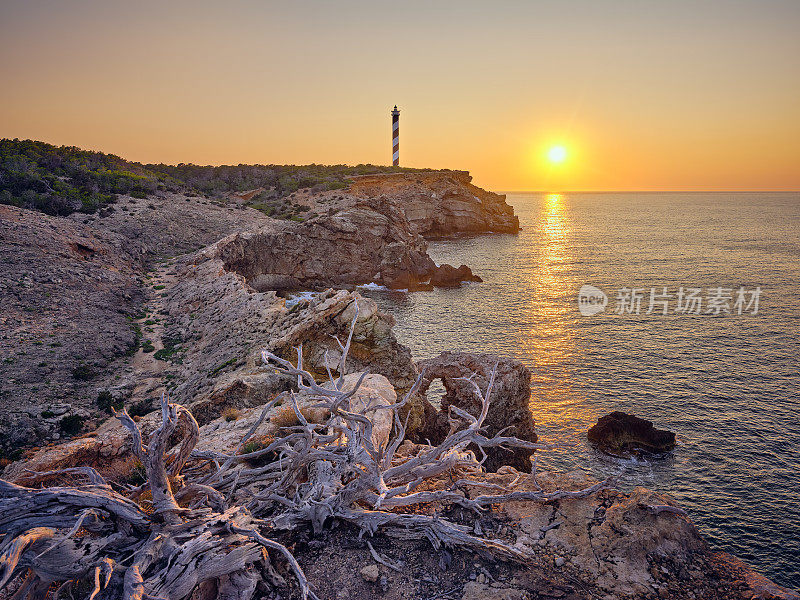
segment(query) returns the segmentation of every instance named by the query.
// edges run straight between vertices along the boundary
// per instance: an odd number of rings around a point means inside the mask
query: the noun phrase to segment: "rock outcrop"
[[[668,452],[674,448],[676,442],[674,433],[666,430],[655,429],[652,422],[623,412],[615,411],[599,419],[597,423],[587,431],[587,439],[604,452],[616,456],[622,456],[644,452],[656,454]]]
[[[387,197],[403,211],[416,232],[426,237],[446,236],[456,234],[471,234],[493,232],[515,233],[519,231],[519,219],[514,215],[513,208],[505,202],[505,196],[489,192],[471,184],[472,177],[466,171],[436,171],[427,173],[404,173],[369,175],[353,177],[348,192],[359,197]]]
[[[390,202],[369,198],[351,204],[345,203],[325,214],[316,216],[303,223],[275,222],[257,232],[242,232],[221,240],[208,249],[208,255],[221,259],[226,269],[241,274],[252,287],[260,291],[273,290],[322,289],[333,286],[339,287],[374,282],[395,288],[412,287],[427,281],[436,266],[428,255],[426,244],[422,237],[413,232],[403,212]]]
[[[463,378],[471,377],[484,394],[487,389],[492,372],[496,367],[496,375],[491,393],[489,410],[483,426],[489,438],[504,430],[510,435],[533,442],[537,441],[534,422],[529,407],[531,374],[528,369],[518,360],[489,355],[467,353],[445,352],[435,358],[419,361],[417,367],[424,375],[420,393],[425,394],[434,380],[441,379],[447,393],[442,397],[440,410],[432,414],[429,408],[425,421],[418,428],[410,430],[408,438],[420,440],[429,439],[435,443],[446,435],[450,427],[448,416],[449,406],[454,406],[477,416],[481,411],[481,403],[471,383]],[[520,449],[510,450],[499,448],[489,452],[484,467],[492,472],[505,465],[527,472],[531,471],[530,451]]]
[[[468,266],[462,264],[460,267],[456,268],[448,264],[443,264],[435,269],[430,278],[430,284],[439,287],[457,287],[463,282],[467,281],[478,282],[483,282],[482,278],[474,274]]]
[[[208,255],[222,260],[226,269],[240,274],[257,290],[292,290],[350,286],[374,282],[395,289],[422,289],[434,286],[455,286],[464,281],[481,281],[467,266],[436,265],[427,253],[427,245],[417,226],[408,219],[408,207],[403,204],[403,196],[360,196],[330,192],[303,199],[315,206],[304,223],[274,221],[258,231],[241,232],[219,241],[207,250]]]

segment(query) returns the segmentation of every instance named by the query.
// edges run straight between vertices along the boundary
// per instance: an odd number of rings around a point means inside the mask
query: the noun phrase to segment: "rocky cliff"
[[[401,207],[416,232],[426,237],[431,237],[492,232],[515,233],[519,231],[519,219],[514,215],[513,208],[505,202],[505,196],[486,191],[472,184],[470,173],[463,171],[445,171],[439,172],[404,174],[382,174],[353,177],[349,192],[357,197],[376,197],[385,196]]]
[[[467,267],[457,270],[448,265],[436,266],[427,254],[425,237],[496,232],[516,233],[519,229],[519,222],[504,197],[481,189],[471,184],[471,178],[467,172],[443,171],[413,174],[402,173],[353,177],[347,190],[316,193],[304,191],[292,195],[292,202],[307,208],[304,223],[272,223],[260,231],[237,234],[216,244],[213,251],[229,269],[242,274],[255,289],[311,289],[373,282],[397,289],[418,289],[433,285],[453,285],[462,280],[476,279]]]

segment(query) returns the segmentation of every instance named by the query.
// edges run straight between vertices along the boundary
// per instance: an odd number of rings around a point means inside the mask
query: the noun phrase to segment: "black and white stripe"
[[[392,158],[393,162],[393,166],[399,166],[399,111],[396,105],[395,106],[391,113],[392,117],[392,135],[393,139],[392,141],[393,153]]]

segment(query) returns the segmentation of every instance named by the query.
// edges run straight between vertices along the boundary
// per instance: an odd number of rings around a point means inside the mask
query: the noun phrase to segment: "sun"
[[[552,163],[556,164],[561,163],[565,161],[567,157],[567,150],[563,145],[557,145],[550,148],[547,153],[548,160]]]

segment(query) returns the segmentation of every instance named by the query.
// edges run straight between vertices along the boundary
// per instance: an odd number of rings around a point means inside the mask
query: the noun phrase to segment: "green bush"
[[[76,379],[82,381],[86,381],[90,380],[95,377],[96,373],[95,369],[90,365],[81,363],[72,369],[72,376]]]
[[[130,416],[143,416],[153,411],[153,404],[151,400],[143,400],[133,404],[128,411]]]
[[[163,348],[155,352],[154,358],[158,360],[169,361],[179,363],[183,361],[175,356],[183,350],[179,346],[182,340],[166,336],[163,339]]]
[[[220,372],[226,368],[236,363],[237,359],[233,358],[217,366],[217,367],[210,371],[210,376],[216,376]]]
[[[1,139],[0,144],[0,203],[33,209],[54,215],[66,215],[76,212],[93,213],[116,202],[119,193],[143,199],[161,189],[215,199],[224,198],[227,193],[263,188],[272,191],[255,199],[251,204],[262,204],[269,198],[281,199],[299,189],[328,190],[344,189],[353,175],[402,172],[421,172],[429,169],[411,169],[373,165],[236,165],[220,166],[145,164],[125,160],[117,156],[65,146],[59,147],[33,140]],[[277,215],[283,211],[270,207]]]
[[[121,410],[123,407],[123,402],[120,400],[114,400],[113,396],[110,391],[106,390],[98,392],[97,403],[98,407],[106,412],[111,413],[115,410]]]
[[[78,415],[69,415],[60,420],[60,429],[62,433],[72,436],[80,432],[83,426],[84,418]]]

